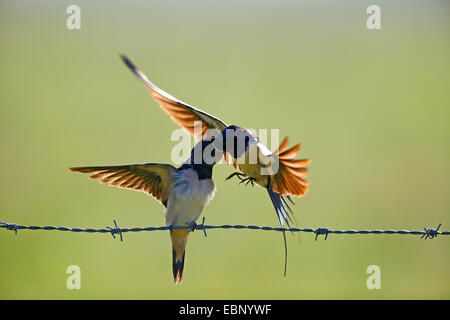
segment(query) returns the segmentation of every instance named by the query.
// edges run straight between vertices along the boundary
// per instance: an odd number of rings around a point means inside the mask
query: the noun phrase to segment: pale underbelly
[[[261,164],[260,158],[258,158],[262,156],[258,153],[258,149],[253,149],[255,150],[250,150],[246,152],[243,156],[237,159],[239,166],[244,173],[249,177],[254,178],[256,183],[266,188],[268,177],[269,172],[265,166]],[[265,163],[269,164],[270,168],[270,162],[266,162],[270,159],[268,158],[264,158]],[[250,145],[254,148],[255,148],[255,145]]]
[[[249,177],[252,177],[257,180],[255,182],[260,185],[266,188],[268,176],[264,175],[265,171],[262,171],[261,166],[253,164],[249,164],[245,163],[243,164],[239,164],[239,166],[244,173]]]
[[[215,190],[215,186],[212,180],[207,181],[205,180],[201,180],[195,183],[186,184],[176,188],[170,195],[166,211],[166,225],[184,225],[196,222],[206,205],[213,197]]]
[[[179,201],[174,204],[168,206],[166,212],[166,225],[183,225],[190,224],[196,222],[205,207],[206,203],[202,203],[198,201]]]

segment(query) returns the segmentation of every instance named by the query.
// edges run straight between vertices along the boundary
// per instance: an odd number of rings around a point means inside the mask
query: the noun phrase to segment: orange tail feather
[[[300,143],[289,149],[287,148],[288,138],[286,137],[281,143],[279,148],[275,153],[279,158],[279,168],[277,173],[272,178],[272,189],[282,196],[289,195],[300,197],[305,195],[307,191],[309,182],[303,179],[306,178],[308,169],[306,167],[312,161],[308,159],[294,160],[301,147]]]

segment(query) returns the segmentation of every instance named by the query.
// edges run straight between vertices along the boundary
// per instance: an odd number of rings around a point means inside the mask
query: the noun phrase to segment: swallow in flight
[[[140,191],[144,192],[152,196],[165,207],[165,218],[167,226],[194,226],[202,211],[209,202],[213,198],[216,188],[212,178],[212,171],[215,164],[215,150],[212,146],[213,138],[206,138],[195,145],[188,160],[178,168],[168,164],[160,164],[154,163],[112,166],[75,167],[69,169],[73,171],[91,174],[90,178],[97,179],[112,186]],[[173,267],[174,284],[182,283],[185,257],[185,251],[190,229],[170,229],[170,235],[172,243]],[[210,157],[203,157],[206,151],[210,153]]]
[[[307,166],[311,160],[307,159],[296,160],[295,158],[301,147],[300,143],[288,149],[288,138],[286,137],[275,152],[271,152],[260,140],[257,136],[246,129],[235,125],[229,126],[219,119],[207,113],[181,101],[159,88],[149,80],[147,76],[141,71],[125,56],[121,55],[122,60],[135,75],[150,91],[152,96],[164,111],[170,116],[172,120],[200,140],[212,136],[216,137],[214,144],[217,150],[224,152],[223,156],[227,163],[230,163],[230,157],[236,169],[240,169],[243,172],[234,172],[227,179],[237,176],[243,182],[259,185],[266,189],[276,212],[279,221],[282,227],[286,224],[290,228],[291,217],[289,213],[294,214],[285,198],[293,203],[290,196],[301,197],[305,195],[308,189],[309,182],[305,180],[307,173]],[[283,233],[285,248],[285,273],[286,275],[287,250],[285,232]],[[249,161],[252,154],[258,154],[256,161]]]

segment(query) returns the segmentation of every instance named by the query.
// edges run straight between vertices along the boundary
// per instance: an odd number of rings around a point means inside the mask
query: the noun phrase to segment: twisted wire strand
[[[139,227],[131,228],[119,228],[114,219],[114,228],[108,226],[102,229],[97,229],[89,228],[85,229],[81,228],[56,227],[52,226],[28,226],[4,222],[0,222],[0,228],[13,231],[17,234],[19,230],[51,230],[75,232],[96,233],[110,233],[114,239],[116,234],[120,234],[120,240],[123,241],[123,233],[130,232],[155,231],[161,231],[179,229],[189,229],[190,231],[203,230],[205,237],[207,236],[206,229],[244,229],[253,230],[276,231],[282,232],[283,231],[297,232],[314,233],[316,241],[319,235],[325,235],[325,240],[327,240],[329,234],[347,235],[364,234],[362,235],[371,234],[420,235],[422,239],[431,239],[435,238],[439,235],[449,235],[450,231],[439,231],[440,223],[436,229],[430,228],[424,228],[424,231],[394,230],[336,230],[325,228],[288,228],[248,225],[205,225],[205,218],[203,218],[202,224],[191,224],[184,226]]]

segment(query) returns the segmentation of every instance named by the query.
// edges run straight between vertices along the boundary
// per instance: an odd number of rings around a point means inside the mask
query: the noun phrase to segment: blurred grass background
[[[117,57],[125,52],[155,83],[173,95],[226,121],[251,128],[280,128],[280,135],[303,143],[301,158],[312,158],[309,179],[312,185],[306,198],[296,200],[295,213],[300,226],[345,229],[415,229],[443,224],[442,229],[449,230],[449,137],[449,57],[450,49],[448,1],[376,1],[381,8],[382,30],[370,31],[366,28],[366,8],[374,1],[188,1],[76,1],[1,1],[0,25],[1,47],[0,100],[1,106],[0,139],[2,167],[0,221],[23,224],[102,228],[116,219],[121,227],[156,226],[164,225],[164,207],[144,194],[107,187],[67,170],[69,166],[170,162],[172,131],[177,128]],[[288,277],[283,279],[283,247],[281,233],[213,229],[206,240],[201,231],[191,235],[186,256],[185,281],[181,287],[172,285],[170,240],[166,232],[126,233],[123,244],[107,235],[32,231],[9,232],[0,230],[0,299],[217,299],[269,299],[336,298],[341,299],[450,298],[450,240],[445,235],[428,242],[414,236],[330,236],[315,243],[313,234],[302,234],[300,244],[296,237],[289,237]],[[207,224],[252,224],[277,226],[277,220],[265,190],[222,181],[233,169],[219,164],[213,174],[219,191],[205,210]],[[81,290],[67,290],[65,268],[73,263],[81,267]],[[70,3],[81,6],[81,30],[66,30],[66,11]],[[366,268],[373,263],[381,268],[381,290],[366,289]]]

